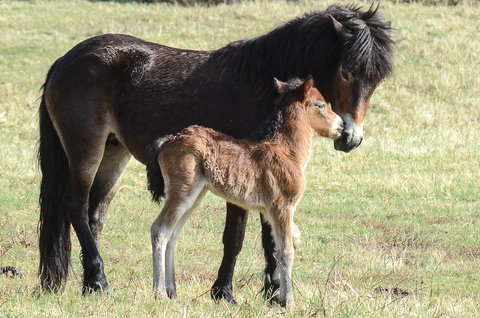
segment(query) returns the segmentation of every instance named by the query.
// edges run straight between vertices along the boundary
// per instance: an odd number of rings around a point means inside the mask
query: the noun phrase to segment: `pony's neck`
[[[263,35],[255,38],[232,42],[225,47],[218,50],[220,66],[223,68],[223,74],[233,75],[239,77],[240,81],[247,84],[254,95],[274,94],[273,81],[274,77],[285,80],[293,76],[300,77],[306,77],[309,70],[306,66],[308,61],[304,61],[307,49],[302,41],[299,40],[298,29],[292,22]],[[299,20],[294,23],[301,23]]]
[[[312,140],[315,134],[312,128],[306,123],[308,119],[306,113],[294,105],[293,106],[289,106],[283,109],[283,121],[282,125],[279,129],[274,138],[281,146],[281,147],[287,156],[304,170],[308,162],[310,156],[312,145]]]

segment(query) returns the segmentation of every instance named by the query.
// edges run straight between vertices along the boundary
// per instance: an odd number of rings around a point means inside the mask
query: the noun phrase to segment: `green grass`
[[[365,140],[361,147],[350,154],[335,152],[330,141],[317,139],[307,174],[308,187],[296,213],[296,222],[302,231],[302,242],[297,252],[294,269],[296,308],[286,314],[290,316],[460,316],[478,316],[480,312],[480,167],[479,130],[480,78],[478,74],[480,55],[479,7],[462,5],[456,7],[407,5],[383,2],[382,13],[393,22],[397,47],[395,74],[376,90],[365,124]],[[236,39],[262,34],[284,21],[314,9],[324,9],[326,4],[313,1],[289,2],[252,2],[214,7],[180,7],[161,4],[156,5],[45,1],[15,2],[1,1],[0,6],[0,223],[0,266],[15,265],[25,274],[22,280],[0,278],[0,317],[61,316],[135,317],[144,316],[276,316],[285,313],[282,309],[265,304],[260,294],[263,262],[258,214],[251,212],[243,250],[239,257],[234,280],[235,294],[240,306],[212,302],[206,293],[216,276],[222,253],[221,238],[225,219],[223,202],[210,194],[188,223],[179,242],[176,261],[179,299],[174,301],[155,301],[151,291],[151,259],[149,228],[160,209],[149,201],[143,166],[132,160],[110,209],[102,241],[102,251],[111,288],[108,297],[82,297],[78,243],[75,238],[72,261],[74,271],[64,294],[39,294],[36,274],[38,263],[37,237],[39,172],[36,165],[37,115],[39,89],[52,62],[81,40],[94,35],[109,32],[132,34],[148,40],[173,46],[196,49],[214,49]],[[390,288],[398,287],[410,293],[405,297],[379,293],[377,287]]]

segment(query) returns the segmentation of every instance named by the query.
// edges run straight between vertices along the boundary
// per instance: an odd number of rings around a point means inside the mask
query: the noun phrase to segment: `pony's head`
[[[394,43],[391,37],[391,23],[385,21],[377,15],[377,8],[370,7],[367,12],[362,12],[357,8],[349,8],[333,6],[327,9],[325,13],[328,17],[331,35],[336,41],[335,47],[339,47],[339,51],[333,49],[332,54],[338,55],[337,62],[328,67],[328,77],[323,74],[312,74],[319,82],[319,87],[325,95],[326,99],[330,102],[334,111],[341,116],[345,124],[344,130],[341,137],[335,141],[335,149],[348,152],[358,147],[363,139],[363,126],[370,99],[375,89],[393,70]]]
[[[305,123],[318,135],[332,139],[336,141],[340,138],[344,129],[344,124],[342,119],[333,111],[316,87],[315,89],[313,77],[309,76],[306,80],[302,81],[298,79],[291,80],[287,82],[282,82],[274,78],[274,84],[281,97],[282,103],[282,107],[289,107],[293,111],[298,113],[302,112]]]

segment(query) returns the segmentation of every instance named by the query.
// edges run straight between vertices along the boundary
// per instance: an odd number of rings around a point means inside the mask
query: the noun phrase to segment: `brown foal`
[[[230,202],[246,209],[259,211],[272,226],[275,243],[276,257],[280,265],[277,270],[280,281],[280,291],[276,300],[283,306],[294,305],[291,277],[296,237],[299,232],[293,221],[294,211],[304,191],[305,185],[304,171],[310,155],[313,136],[318,135],[336,140],[340,137],[343,130],[343,120],[329,107],[321,94],[314,86],[313,78],[309,77],[306,81],[294,80],[285,83],[275,79],[275,85],[279,93],[277,104],[279,118],[271,135],[262,142],[258,142],[245,139],[239,140],[211,129],[199,126],[191,126],[182,130],[179,134],[158,139],[153,147],[151,155],[153,159],[147,167],[150,189],[155,200],[165,195],[166,201],[160,214],[151,227],[151,235],[153,254],[153,287],[158,296],[176,297],[174,262],[174,253],[177,240],[185,223],[208,190]],[[152,171],[160,168],[161,174],[154,175]]]

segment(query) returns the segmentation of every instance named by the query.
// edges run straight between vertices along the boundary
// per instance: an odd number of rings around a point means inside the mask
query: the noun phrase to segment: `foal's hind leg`
[[[114,135],[110,135],[106,142],[103,157],[95,177],[89,196],[89,226],[98,248],[100,247],[99,242],[106,216],[107,210],[120,184],[122,174],[131,156],[128,150],[116,139]]]
[[[151,236],[153,260],[153,287],[155,294],[161,297],[167,296],[175,296],[174,280],[173,255],[175,244],[182,227],[182,217],[184,224],[188,218],[188,213],[199,200],[200,196],[204,194],[204,184],[193,185],[189,186],[179,180],[175,180],[178,184],[184,184],[182,194],[175,189],[167,192],[165,204],[160,214],[151,227]],[[167,262],[169,271],[168,276],[169,290],[167,290]],[[173,233],[179,224],[180,225],[178,233]],[[171,245],[167,255],[167,246],[171,241]]]
[[[166,247],[166,251],[165,268],[166,274],[165,278],[166,282],[166,289],[167,295],[171,298],[176,298],[177,294],[176,293],[175,272],[174,259],[176,245],[179,237],[186,222],[190,217],[193,212],[203,199],[208,189],[203,189],[200,193],[190,209],[186,211],[179,221],[175,227],[173,231],[170,239]],[[192,197],[196,195],[195,192]]]

